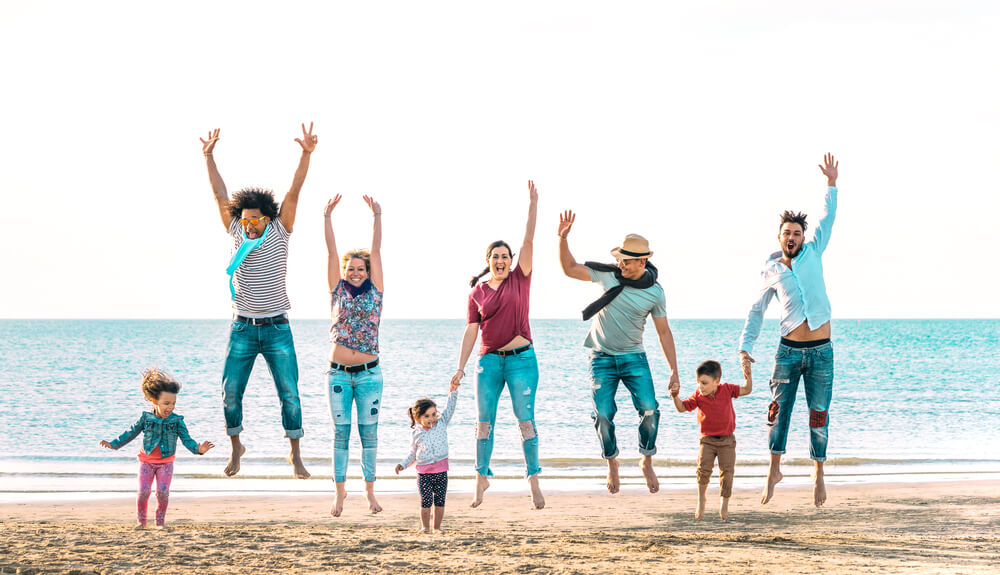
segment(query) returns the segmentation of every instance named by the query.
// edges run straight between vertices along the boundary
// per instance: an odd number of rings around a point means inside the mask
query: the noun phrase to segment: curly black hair
[[[229,204],[229,209],[230,215],[234,218],[241,218],[243,209],[259,209],[263,215],[273,220],[278,216],[279,206],[275,200],[273,191],[266,189],[252,187],[254,188],[244,188],[233,194]]]
[[[779,226],[779,230],[785,223],[795,223],[800,225],[804,234],[807,228],[806,214],[799,212],[785,211],[780,215],[781,223]]]

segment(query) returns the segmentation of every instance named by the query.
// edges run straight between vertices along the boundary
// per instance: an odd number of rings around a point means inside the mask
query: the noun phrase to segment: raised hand
[[[206,441],[199,444],[198,448],[199,454],[203,454],[215,446],[213,443]]]
[[[838,170],[839,162],[837,162],[832,154],[828,153],[824,157],[824,165],[819,165],[820,168],[823,174],[827,176],[829,186],[835,187],[838,175]]]
[[[215,145],[219,139],[220,128],[213,131],[211,129],[208,133],[208,140],[199,138],[203,145],[203,155],[211,155],[213,151]]]
[[[296,138],[295,141],[300,144],[304,152],[308,153],[312,153],[314,150],[318,141],[318,136],[312,134],[313,124],[311,121],[308,133],[303,122],[302,126],[303,138]]]
[[[106,441],[107,440],[102,440],[100,443],[101,446],[110,449],[114,449],[110,442]]]
[[[567,237],[575,220],[575,214],[570,210],[568,210],[561,214],[560,215],[560,221],[558,231],[558,235],[562,237]]]
[[[528,180],[529,197],[531,202],[533,203],[537,202],[538,198],[538,193],[533,180]]]
[[[342,197],[341,194],[337,194],[336,196],[328,200],[324,208],[323,215],[326,217],[330,216],[333,210],[339,203]]]
[[[382,212],[380,205],[374,198],[370,196],[364,195],[363,198],[366,203],[372,211],[374,215],[380,215]]]
[[[741,366],[741,368],[745,378],[749,379],[749,374],[751,374],[751,364],[756,362],[748,353],[744,351],[740,351],[739,355]]]

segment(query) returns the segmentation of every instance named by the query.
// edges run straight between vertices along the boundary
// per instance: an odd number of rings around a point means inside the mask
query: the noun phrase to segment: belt
[[[488,353],[494,354],[498,355],[502,357],[520,354],[532,348],[532,344],[527,344],[527,345],[513,349],[509,350],[497,350],[489,351]]]
[[[820,346],[830,342],[830,338],[825,338],[817,340],[805,341],[800,341],[792,340],[782,337],[780,340],[780,344],[789,347],[797,349],[806,349]]]
[[[330,365],[331,369],[343,371],[349,373],[355,373],[369,370],[375,367],[379,364],[379,358],[365,364],[349,365],[342,364],[335,362],[331,362]]]
[[[256,326],[277,324],[278,325],[288,324],[289,322],[288,318],[283,313],[282,315],[262,318],[251,318],[239,315],[236,316],[236,321],[248,323]]]

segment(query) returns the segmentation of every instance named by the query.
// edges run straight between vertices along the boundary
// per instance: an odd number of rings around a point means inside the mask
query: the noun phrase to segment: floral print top
[[[331,293],[332,325],[330,331],[330,341],[366,354],[378,355],[378,336],[383,294],[366,280],[366,284],[371,287],[361,292],[342,279]],[[357,293],[352,296],[352,291]]]

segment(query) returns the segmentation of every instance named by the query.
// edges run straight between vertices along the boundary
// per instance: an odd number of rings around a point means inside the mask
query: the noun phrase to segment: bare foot
[[[607,459],[608,464],[607,485],[608,491],[612,494],[618,493],[620,488],[619,465],[616,458]]]
[[[225,475],[230,476],[230,477],[236,475],[240,469],[240,462],[241,458],[246,452],[246,447],[240,443],[235,443],[227,465],[224,471]]]
[[[659,488],[658,478],[652,465],[652,460],[651,456],[644,456],[641,462],[641,468],[648,488],[651,493],[656,493]]]
[[[536,510],[544,509],[545,503],[544,497],[539,486],[538,475],[536,474],[528,477],[531,493],[532,502]]]
[[[136,530],[145,530],[148,526],[144,523],[140,523],[135,525],[133,529]]]
[[[448,531],[440,527],[436,527],[435,530],[435,532],[439,534],[443,534],[447,532]]]
[[[775,487],[783,478],[783,474],[778,470],[771,468],[769,471],[766,485],[762,493],[761,504],[767,504],[773,496]]]
[[[300,455],[296,453],[290,453],[286,460],[289,463],[293,466],[293,474],[296,479],[308,479],[311,475],[305,468]]]
[[[694,516],[695,519],[698,520],[702,519],[705,510],[706,502],[706,496],[704,492],[699,492],[698,502]]]
[[[170,531],[171,529],[167,526],[164,524],[158,524],[154,527],[158,530],[166,531]]]
[[[481,505],[485,491],[488,489],[490,484],[487,477],[478,473],[474,498],[469,507],[476,508]]]
[[[816,507],[822,507],[826,500],[826,494],[824,477],[822,473],[814,474],[814,503]]]
[[[424,533],[430,533],[430,529],[426,527],[421,527],[419,530],[419,532]]]
[[[375,497],[374,490],[374,484],[372,483],[366,482],[366,490],[365,497],[368,502],[370,511],[373,514],[377,514],[383,510],[379,503],[377,501]]]
[[[721,520],[727,521],[729,517],[728,509],[729,499],[728,497],[720,497],[720,505],[719,512]]]
[[[339,517],[343,510],[344,501],[347,497],[346,487],[344,483],[336,483],[336,497],[330,511],[331,515],[335,517]]]

